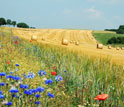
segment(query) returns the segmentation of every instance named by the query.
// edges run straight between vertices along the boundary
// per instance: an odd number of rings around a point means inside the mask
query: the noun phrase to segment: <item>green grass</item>
[[[42,97],[39,101],[40,101],[42,106],[45,107],[47,106],[52,107],[78,107],[78,105],[81,105],[85,107],[94,107],[98,106],[105,107],[121,106],[123,105],[124,97],[123,98],[124,90],[124,75],[122,66],[111,64],[108,59],[103,59],[99,58],[93,59],[87,56],[80,56],[72,52],[70,52],[64,49],[60,49],[59,47],[50,48],[52,47],[48,45],[34,43],[30,43],[26,40],[25,40],[18,38],[13,37],[12,34],[11,29],[3,29],[5,28],[1,29],[0,38],[2,46],[3,44],[3,48],[4,49],[0,50],[0,72],[6,72],[6,74],[9,74],[9,71],[15,70],[15,66],[13,66],[17,63],[20,64],[19,70],[18,71],[16,75],[22,77],[22,74],[26,74],[31,71],[37,76],[33,80],[29,80],[25,79],[23,81],[24,84],[29,84],[29,88],[35,88],[39,86],[45,87],[45,91],[42,95],[41,93]],[[0,88],[4,93],[4,96],[5,94],[7,100],[12,101],[14,106],[22,107],[23,106],[30,106],[35,107],[34,102],[36,100],[33,96],[26,96],[22,94],[23,98],[23,100],[20,96],[19,99],[14,98],[13,101],[9,93],[8,92],[11,86],[9,84],[9,87],[5,86],[5,87]],[[50,86],[45,85],[44,82],[43,78],[45,77],[48,79],[54,79],[54,77],[49,73],[53,71],[52,67],[57,66],[56,72],[63,77],[63,81],[59,82],[55,82]],[[103,93],[109,95],[108,99],[104,102],[99,103],[99,101],[94,100],[94,96],[95,97],[99,94],[103,94]],[[40,69],[46,71],[47,75],[43,77],[38,77],[38,72]],[[54,94],[56,98],[49,98],[45,95],[48,91]],[[0,81],[0,82],[4,82],[10,84],[14,81],[8,81],[4,76]],[[19,45],[15,45],[14,42],[17,38]],[[7,65],[6,62],[8,60],[10,61],[10,65]],[[30,98],[33,99],[31,103],[26,103],[30,101]],[[18,85],[15,87],[20,90]],[[17,82],[12,83],[15,85]],[[1,101],[0,99],[0,103],[1,105]],[[66,70],[66,72],[63,71]]]
[[[124,37],[124,34],[120,34],[108,33],[102,33],[98,32],[100,33],[94,33],[93,31],[93,36],[94,36],[96,40],[105,45],[107,45],[107,42],[110,38],[115,37]]]

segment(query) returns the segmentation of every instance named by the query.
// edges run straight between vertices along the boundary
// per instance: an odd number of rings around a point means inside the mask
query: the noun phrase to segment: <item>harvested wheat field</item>
[[[16,28],[12,28],[13,35],[22,38],[26,39],[30,41],[32,37],[32,36],[36,36],[37,40],[35,42],[37,42],[52,45],[56,46],[65,47],[69,49],[69,50],[76,51],[77,53],[81,55],[84,54],[90,56],[94,58],[98,57],[105,58],[109,58],[111,62],[121,65],[123,65],[124,63],[124,50],[118,50],[115,48],[108,49],[108,47],[104,45],[102,49],[97,49],[97,45],[98,43],[92,35],[92,31],[90,30],[75,30],[57,29],[30,29]],[[63,44],[62,41],[64,39],[66,45]],[[35,41],[31,41],[33,42]]]

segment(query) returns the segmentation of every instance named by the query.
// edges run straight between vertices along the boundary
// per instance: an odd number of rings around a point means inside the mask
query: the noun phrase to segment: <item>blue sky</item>
[[[120,24],[121,25],[124,25],[124,12],[121,11],[124,10],[124,0],[0,0],[0,17],[4,17],[5,19],[9,19],[17,21],[17,23],[20,22],[24,22],[31,26],[38,28],[55,28],[74,29],[88,29],[99,30],[103,30],[107,28],[118,28]]]

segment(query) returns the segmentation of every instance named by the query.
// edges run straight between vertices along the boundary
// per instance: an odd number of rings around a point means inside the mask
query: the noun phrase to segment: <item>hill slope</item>
[[[13,34],[14,36],[18,36],[25,39],[30,40],[31,38],[31,36],[36,35],[38,38],[37,42],[46,44],[53,45],[61,47],[66,47],[71,50],[78,52],[81,56],[82,53],[92,57],[97,57],[108,58],[111,60],[109,61],[115,62],[122,65],[124,64],[124,50],[116,50],[115,48],[109,49],[105,46],[104,45],[104,49],[97,49],[96,46],[97,42],[92,35],[92,31],[90,30],[74,30],[56,29],[30,29],[16,28],[12,28]],[[68,40],[69,41],[69,45],[67,46],[65,46],[61,44],[62,38],[64,38]],[[79,46],[75,45],[75,42],[79,42]]]

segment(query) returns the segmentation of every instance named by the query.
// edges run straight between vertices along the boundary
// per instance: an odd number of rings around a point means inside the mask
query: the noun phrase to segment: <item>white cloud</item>
[[[104,16],[103,12],[102,12],[98,10],[94,8],[96,7],[92,7],[84,10],[85,14],[87,14],[89,18],[96,19],[100,19],[98,18],[104,17]]]

